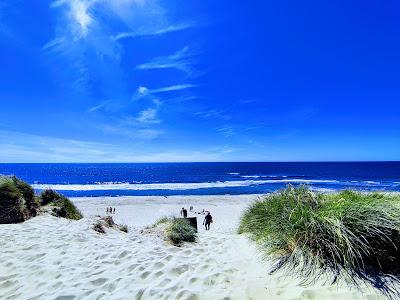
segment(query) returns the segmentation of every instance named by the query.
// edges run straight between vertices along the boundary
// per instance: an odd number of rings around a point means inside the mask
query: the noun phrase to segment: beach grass
[[[35,196],[33,188],[28,184],[14,176],[2,176],[0,179],[0,223],[15,223],[22,222],[31,217],[36,216],[37,210],[40,206],[40,202],[36,196]]]
[[[176,246],[180,246],[184,242],[195,242],[197,237],[197,233],[195,229],[191,226],[188,220],[179,218],[169,217],[164,216],[158,219],[155,223],[145,228],[151,230],[160,227],[166,239]]]
[[[47,189],[42,192],[40,197],[43,205],[49,205],[54,206],[53,212],[59,217],[61,217],[73,220],[78,220],[83,218],[82,214],[70,200],[66,197],[62,195],[51,189]]]
[[[184,242],[195,242],[196,240],[197,235],[196,231],[190,224],[186,219],[173,218],[168,221],[166,229],[166,236],[173,244],[178,246],[182,244]]]
[[[315,192],[304,186],[296,188],[289,186],[285,189],[271,194],[251,205],[243,214],[239,228],[239,233],[245,233],[258,244],[259,248],[266,257],[274,259],[275,263],[272,273],[279,270],[301,277],[303,284],[311,284],[319,279],[332,277],[332,284],[339,278],[357,286],[365,283],[369,283],[378,288],[387,295],[400,295],[393,285],[399,282],[400,268],[400,196],[379,193],[361,193],[353,191],[344,191],[339,193],[323,194]]]
[[[128,233],[129,230],[127,225],[120,225],[119,229],[120,227],[120,231],[127,233]]]
[[[0,182],[0,223],[17,223],[22,222],[26,219],[25,214],[26,205],[25,207],[25,201],[21,192],[15,184],[11,178],[2,178]]]

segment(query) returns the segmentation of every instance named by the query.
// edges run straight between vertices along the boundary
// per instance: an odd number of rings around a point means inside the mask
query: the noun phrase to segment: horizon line
[[[400,160],[336,160],[330,160],[332,161],[326,160],[328,161],[180,161],[150,162],[152,161],[146,162],[0,162],[0,164],[159,164],[190,163],[386,163],[400,163]]]

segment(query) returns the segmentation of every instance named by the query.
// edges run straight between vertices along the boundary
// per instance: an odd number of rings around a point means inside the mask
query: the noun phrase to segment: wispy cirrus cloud
[[[183,23],[171,25],[165,26],[167,27],[157,28],[151,28],[141,29],[134,31],[125,32],[121,32],[112,37],[112,39],[117,41],[122,39],[139,37],[146,36],[157,36],[162,35],[173,32],[185,30],[196,26],[196,23],[192,22],[186,22],[188,23]]]
[[[134,141],[141,141],[145,140],[150,141],[156,139],[164,133],[164,131],[159,129],[147,128],[130,127],[121,125],[105,124],[97,127],[105,133],[119,136],[127,138]]]
[[[113,101],[105,101],[97,105],[93,106],[88,109],[88,112],[104,111],[107,112],[113,112],[117,111],[122,108],[122,105],[120,103]]]
[[[0,142],[2,146],[2,150],[0,154],[0,162],[5,163],[14,163],[12,162],[27,163],[32,162],[39,163],[44,162],[51,163],[108,162],[156,162],[209,161],[218,161],[229,160],[228,155],[236,150],[226,146],[209,148],[202,151],[194,150],[187,150],[171,149],[167,151],[155,149],[149,151],[149,147],[141,148],[121,145],[117,144],[68,139],[63,138],[6,131],[0,131]],[[150,136],[158,135],[156,131],[143,130],[135,135]]]
[[[154,58],[148,62],[141,64],[135,68],[143,70],[159,69],[163,69],[172,68],[177,69],[182,71],[188,75],[191,75],[193,71],[191,66],[193,62],[190,60],[190,56],[188,52],[190,48],[186,46],[182,49],[171,55],[158,57]]]
[[[117,32],[122,28],[126,28],[131,32],[135,32],[139,34],[158,35],[191,27],[194,23],[179,23],[173,26],[167,19],[167,10],[159,4],[158,0],[149,1],[139,0],[57,0],[50,5],[56,15],[55,37],[43,46],[43,50],[47,52],[53,60],[51,62],[54,66],[56,76],[60,76],[59,81],[69,85],[77,91],[92,94],[106,98],[115,97],[115,94],[127,94],[129,88],[124,78],[124,70],[121,64],[121,57],[124,52],[124,46],[118,41],[123,37],[115,38]],[[101,86],[95,90],[93,86]]]
[[[217,128],[217,131],[223,135],[223,136],[227,137],[231,137],[235,135],[235,131],[233,127],[228,125],[226,126],[222,126],[224,127]]]
[[[194,84],[176,84],[178,85],[174,85],[158,88],[152,89],[142,86],[139,87],[133,97],[133,100],[137,100],[141,98],[155,94],[168,92],[177,91],[198,87],[198,85]]]
[[[135,119],[141,123],[159,123],[162,122],[158,119],[157,118],[157,109],[153,108],[149,108],[139,112],[138,117]]]
[[[215,109],[208,109],[210,110],[206,110],[195,112],[194,115],[204,118],[216,118],[226,120],[230,120],[231,118],[231,116],[226,112],[221,110]]]

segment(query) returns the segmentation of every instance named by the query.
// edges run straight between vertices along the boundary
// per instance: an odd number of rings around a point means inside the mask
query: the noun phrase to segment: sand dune
[[[238,220],[241,212],[255,196],[182,196],[174,197],[77,198],[73,200],[84,213],[85,218],[79,221],[70,221],[53,217],[49,215],[42,215],[21,224],[0,225],[1,246],[0,255],[0,299],[325,299],[384,299],[374,291],[368,290],[363,293],[344,287],[333,287],[317,285],[310,287],[300,287],[295,279],[268,275],[268,263],[262,261],[255,248],[246,238],[235,233]],[[160,216],[177,214],[183,205],[193,205],[198,209],[206,208],[211,210],[215,220],[209,233],[200,228],[198,243],[175,247],[167,243],[155,235],[140,233],[143,226],[151,224]],[[117,230],[108,228],[105,235],[98,234],[90,228],[97,214],[103,214],[107,205],[115,206],[117,212],[114,216],[116,222],[128,225],[130,230],[127,234]]]

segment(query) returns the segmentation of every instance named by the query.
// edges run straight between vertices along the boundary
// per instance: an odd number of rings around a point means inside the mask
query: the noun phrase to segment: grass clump
[[[127,233],[128,233],[128,226],[126,225],[121,225],[120,228],[121,231]]]
[[[106,232],[101,221],[97,221],[92,227],[94,231],[99,232],[97,233],[105,234]]]
[[[55,191],[49,189],[42,192],[41,196],[41,200],[43,205],[50,205],[54,206],[53,212],[56,216],[74,220],[78,220],[83,218],[81,213],[71,201],[66,197],[60,194]]]
[[[0,182],[0,223],[16,223],[23,222],[26,218],[26,210],[25,201],[23,195],[14,182],[11,178],[3,178]]]
[[[153,225],[147,226],[143,232],[150,233],[155,233],[163,237],[174,245],[179,246],[184,242],[195,242],[197,237],[197,233],[195,229],[191,226],[188,220],[179,218],[169,217],[160,217]]]
[[[28,184],[15,176],[12,176],[11,179],[15,186],[20,192],[21,193],[23,198],[24,198],[26,208],[31,216],[35,216],[37,214],[37,210],[40,206],[40,202],[39,202],[37,197],[35,197],[34,189]]]
[[[36,216],[37,210],[40,206],[40,202],[36,196],[35,196],[33,188],[28,184],[14,176],[4,176],[0,178],[0,223],[17,223],[22,222],[31,217]]]
[[[0,176],[0,223],[19,223],[37,215],[37,212],[41,205],[54,205],[53,212],[56,216],[74,220],[78,220],[83,217],[81,213],[69,199],[52,190],[44,190],[39,197],[35,195],[34,190],[30,185],[14,176]]]
[[[160,218],[150,227],[153,228],[154,228],[160,225],[165,224],[171,221],[171,218],[167,217],[164,217],[166,216]]]
[[[168,221],[166,229],[166,236],[174,245],[178,246],[182,244],[184,242],[195,242],[196,240],[197,235],[196,231],[190,224],[186,219],[182,219],[174,218]]]
[[[400,274],[400,197],[376,193],[360,193],[352,191],[346,191],[334,194],[322,194],[314,192],[304,186],[296,188],[289,185],[286,189],[269,195],[254,204],[246,210],[241,219],[239,233],[247,233],[259,246],[265,255],[274,259],[276,263],[272,271],[282,270],[298,276],[303,279],[304,284],[309,284],[329,274],[333,275],[333,284],[339,277],[357,286],[365,282],[369,283],[378,288],[388,296],[400,296],[394,285],[399,282]]]

